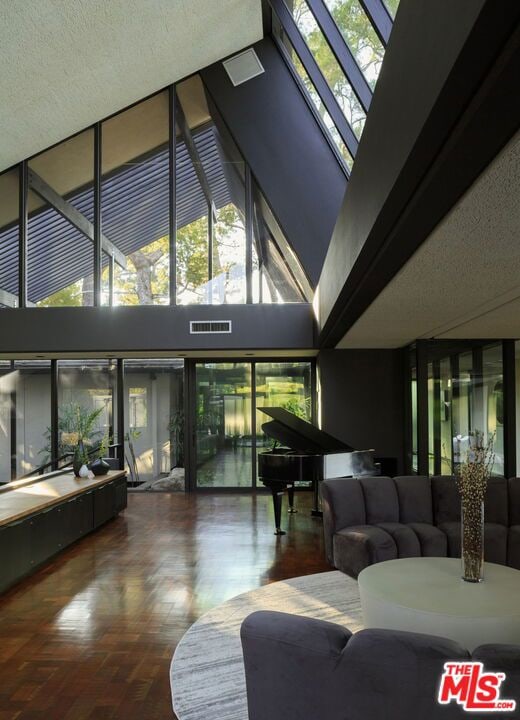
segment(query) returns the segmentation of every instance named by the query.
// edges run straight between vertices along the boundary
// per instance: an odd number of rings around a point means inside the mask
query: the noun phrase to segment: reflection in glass
[[[180,359],[125,360],[125,454],[129,483],[138,490],[158,490],[183,491],[185,486],[184,465],[184,426],[183,383],[184,361]]]
[[[376,33],[359,0],[324,0],[328,8],[365,77],[372,89],[375,87],[384,57],[384,48]]]
[[[196,363],[196,470],[198,487],[250,487],[252,483],[251,392],[251,365],[247,363]]]
[[[312,422],[311,367],[311,362],[258,362],[256,366],[256,390],[255,407],[280,407],[307,421]],[[262,424],[270,419],[257,408],[256,413],[256,436],[257,454],[263,452],[272,445],[273,441],[262,432]]]
[[[19,303],[18,294],[18,263],[19,241],[19,176],[18,168],[0,174],[0,307],[17,307]]]
[[[102,232],[126,257],[126,269],[116,263],[114,268],[113,289],[113,305],[163,305],[169,303],[169,111],[168,92],[164,91],[105,121],[102,126]],[[110,306],[109,259],[103,255],[102,303]]]
[[[306,1],[307,0],[295,0],[292,4],[285,0],[297,26],[335,97],[356,136],[360,139],[366,118],[366,115],[350,83],[343,72]]]
[[[93,228],[84,233],[78,229],[78,217],[82,226],[87,226],[93,222],[94,142],[94,131],[89,129],[32,158],[28,163],[29,179],[28,208],[27,291],[29,301],[43,307],[66,306],[93,306]]]

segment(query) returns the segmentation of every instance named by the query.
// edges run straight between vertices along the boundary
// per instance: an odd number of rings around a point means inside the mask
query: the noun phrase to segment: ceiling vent
[[[232,322],[228,319],[223,321],[190,321],[190,334],[228,334],[232,332]]]
[[[250,48],[223,62],[223,65],[232,83],[235,87],[251,79],[264,73],[265,71],[254,49]]]

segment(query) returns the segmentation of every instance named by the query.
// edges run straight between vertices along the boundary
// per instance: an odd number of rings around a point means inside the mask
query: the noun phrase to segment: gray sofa
[[[477,648],[471,655],[466,649],[447,639],[413,633],[375,629],[362,630],[353,636],[348,629],[331,623],[282,613],[261,611],[248,616],[242,624],[241,635],[246,679],[249,720],[419,720],[450,720],[463,717],[484,715],[465,712],[454,703],[439,705],[436,701],[439,683],[444,663],[449,660],[467,660],[482,661],[486,670],[506,671],[507,677],[501,688],[501,698],[520,701],[520,646],[488,645]],[[517,712],[505,714],[517,718]]]
[[[338,478],[324,481],[321,486],[325,543],[327,558],[334,567],[354,578],[368,565],[391,559],[421,556],[439,556],[460,557],[460,499],[454,478],[450,476],[404,476],[392,478],[380,477]],[[509,479],[494,477],[489,480],[485,503],[485,537],[484,552],[486,561],[506,565],[520,569],[520,478]]]

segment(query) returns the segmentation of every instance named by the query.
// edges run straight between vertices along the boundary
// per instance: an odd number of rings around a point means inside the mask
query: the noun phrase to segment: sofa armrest
[[[315,720],[321,717],[333,720],[344,717],[345,705],[339,702],[335,692],[337,669],[342,657],[342,653],[352,635],[346,628],[323,621],[278,612],[260,611],[247,616],[241,627],[241,637],[245,669],[249,715],[249,720]],[[338,710],[343,714],[335,714]]]
[[[333,540],[334,565],[337,569],[356,579],[361,571],[370,565],[388,560],[397,559],[398,551],[394,540],[390,534],[380,527],[367,525],[361,525],[343,529],[335,533]]]
[[[378,629],[363,630],[353,635],[345,628],[323,621],[275,612],[257,612],[244,619],[241,631],[247,689],[249,720],[418,720],[455,720],[466,714],[456,705],[440,706],[437,702],[437,690],[444,663],[449,660],[469,660],[469,652],[452,641],[438,637],[407,632]]]
[[[321,491],[323,515],[323,523],[325,547],[328,561],[331,565],[335,565],[333,549],[333,537],[336,532],[348,526],[365,524],[366,518],[364,495],[358,478],[335,478],[326,480],[321,483]]]

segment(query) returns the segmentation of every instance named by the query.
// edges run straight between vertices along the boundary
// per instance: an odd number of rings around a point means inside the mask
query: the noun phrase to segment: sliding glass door
[[[196,485],[200,488],[238,487],[243,488],[251,487],[253,480],[252,464],[251,381],[251,363],[196,363],[195,370],[195,456]]]
[[[308,421],[312,421],[312,362],[283,361],[279,362],[259,362],[196,362],[194,374],[194,397],[191,402],[194,409],[194,421],[192,444],[194,451],[192,470],[194,477],[193,486],[199,489],[208,488],[250,488],[256,485],[257,453],[266,451],[270,445],[270,441],[261,430],[262,424],[270,419],[257,408],[264,406],[282,407]]]

